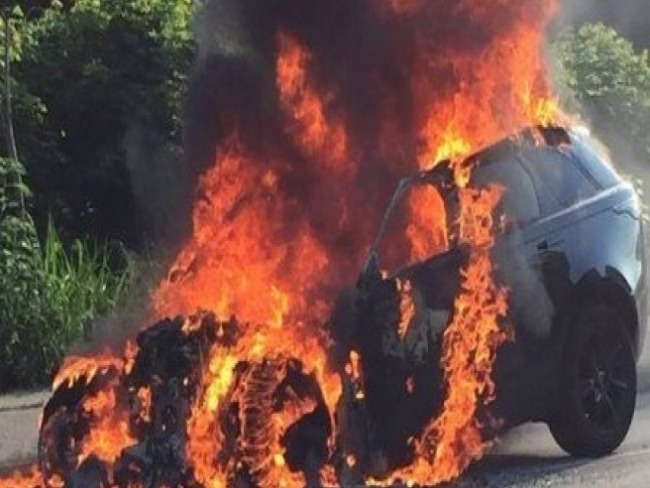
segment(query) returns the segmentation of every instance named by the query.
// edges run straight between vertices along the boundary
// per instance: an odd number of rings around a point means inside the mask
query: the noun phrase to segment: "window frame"
[[[569,148],[564,151],[562,146],[544,146],[540,147],[534,146],[525,148],[526,151],[539,157],[546,157],[546,152],[552,157],[556,158],[555,162],[551,161],[550,164],[557,164],[561,169],[563,165],[570,165],[574,170],[575,174],[585,183],[589,190],[590,195],[587,197],[579,197],[577,193],[571,195],[571,198],[564,201],[558,198],[557,193],[553,191],[543,171],[536,171],[533,167],[537,163],[530,160],[527,154],[523,150],[520,156],[522,165],[527,168],[537,190],[538,196],[540,196],[541,218],[545,218],[553,215],[575,205],[585,198],[595,195],[604,188],[580,162]],[[567,176],[565,172],[562,176]]]
[[[488,159],[483,161],[479,158],[477,167],[473,171],[480,171],[481,167],[486,168],[499,163],[508,164],[516,164],[530,182],[534,197],[534,201],[536,208],[536,215],[526,221],[514,219],[516,223],[514,228],[509,228],[503,232],[504,236],[514,230],[520,230],[525,228],[538,221],[544,217],[543,208],[538,186],[532,173],[521,156],[520,148],[516,148],[519,150],[512,151],[507,157],[500,157],[491,160],[487,154]],[[508,192],[507,186],[504,191]]]
[[[605,148],[599,146],[598,142],[586,136],[572,134],[572,143],[570,152],[577,162],[577,163],[596,183],[601,190],[615,186],[620,182],[620,178]]]

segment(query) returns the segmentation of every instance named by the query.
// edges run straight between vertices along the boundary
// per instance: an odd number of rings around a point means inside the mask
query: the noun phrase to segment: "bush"
[[[555,42],[554,49],[559,65],[559,82],[561,87],[568,95],[565,104],[588,119],[594,129],[607,143],[620,147],[615,137],[630,142],[635,155],[644,159],[650,155],[650,59],[647,50],[635,51],[633,44],[617,34],[615,30],[602,24],[585,24],[579,30],[566,32]]]
[[[132,167],[149,158],[134,158],[125,138],[134,128],[144,130],[180,152],[181,138],[180,112],[187,76],[194,61],[194,47],[190,26],[192,0],[75,0],[62,7],[61,2],[52,2],[44,9],[27,8],[23,17],[15,22],[16,29],[15,42],[20,44],[20,56],[13,64],[16,137],[23,163],[27,169],[34,194],[32,215],[40,232],[44,233],[49,215],[53,215],[64,243],[76,238],[100,241],[120,240],[131,249],[142,249],[158,230],[138,203],[131,176]],[[146,168],[165,176],[167,170],[153,163]],[[174,175],[181,171],[179,158],[171,166]]]
[[[44,379],[44,375],[35,372],[42,371],[49,357],[57,355],[51,344],[46,338],[51,337],[57,329],[56,324],[48,323],[48,306],[44,275],[40,264],[40,249],[33,223],[18,203],[22,189],[17,187],[16,175],[22,172],[22,168],[18,163],[8,159],[0,159],[0,366],[0,390],[20,385],[31,386],[37,381]]]
[[[24,170],[18,162],[8,159],[0,159],[0,390],[46,385],[71,343],[88,336],[91,326],[98,316],[108,313],[124,294],[134,274],[131,260],[127,257],[115,266],[109,250],[75,241],[69,250],[65,250],[51,222],[43,246],[39,242],[33,221],[22,205],[27,189],[21,186],[19,176]]]

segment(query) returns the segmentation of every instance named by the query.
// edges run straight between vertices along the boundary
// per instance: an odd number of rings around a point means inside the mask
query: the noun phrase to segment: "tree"
[[[3,65],[4,77],[4,91],[3,96],[4,100],[3,109],[3,120],[6,133],[7,145],[7,151],[10,158],[18,160],[13,124],[12,107],[11,86],[12,82],[11,78],[12,36],[12,31],[11,18],[15,13],[8,9],[3,9],[2,14],[4,41],[4,54]]]
[[[15,53],[13,38],[13,31],[12,20],[16,17],[20,17],[22,14],[21,8],[17,7],[12,8],[6,7],[0,11],[2,21],[3,43],[3,48],[4,54],[2,62],[2,66],[4,81],[2,112],[1,120],[6,134],[6,150],[8,157],[16,163],[18,160],[18,156],[14,132],[12,102],[12,87],[13,81],[11,75],[11,67]],[[13,186],[18,189],[17,196],[17,200],[19,204],[19,213],[24,217],[26,213],[25,202],[22,189],[23,185],[21,172],[18,165],[7,165],[7,168],[15,168],[16,170],[8,173],[8,177],[13,177]]]
[[[637,52],[631,43],[617,34],[615,30],[602,24],[598,23],[585,25],[577,31],[570,31],[560,36],[554,47],[559,64],[559,81],[567,96],[566,105],[579,112],[588,119],[596,132],[609,142],[615,137],[624,136],[626,140],[633,141],[635,153],[645,158],[650,155],[650,64],[647,50]]]
[[[14,27],[22,21],[22,9],[18,6],[8,6],[3,4],[0,10],[2,55],[0,64],[2,81],[2,99],[1,120],[5,135],[5,150],[7,157],[0,157],[0,379],[0,391],[21,385],[32,385],[47,377],[52,360],[59,351],[50,340],[59,322],[47,320],[51,308],[46,297],[46,281],[41,264],[41,250],[34,225],[25,203],[29,191],[23,182],[24,169],[19,160],[13,125],[13,89],[16,84],[11,72],[12,62],[20,60],[20,41]]]
[[[3,131],[0,148],[9,157],[0,157],[0,390],[45,383],[71,342],[87,336],[95,319],[113,309],[130,284],[133,273],[128,256],[85,242],[87,236],[96,241],[119,239],[135,246],[141,233],[125,162],[124,137],[132,124],[141,124],[157,134],[165,144],[180,146],[180,103],[193,52],[189,26],[191,0],[82,0],[41,2],[1,2],[0,6],[0,90]],[[50,211],[69,242],[62,244],[52,226],[48,225]],[[29,210],[33,208],[43,229],[40,242]],[[27,173],[33,194],[22,181]],[[31,194],[31,205],[26,209],[24,200]],[[23,11],[21,4],[31,7]]]
[[[67,240],[87,235],[98,241],[120,240],[133,247],[141,244],[144,226],[131,186],[130,175],[126,165],[125,134],[135,125],[146,127],[167,143],[180,146],[180,108],[188,73],[193,62],[194,50],[190,27],[192,0],[77,0],[66,4],[55,1],[27,16],[22,24],[22,58],[15,68],[15,78],[23,93],[16,100],[16,134],[34,193],[35,219],[42,230],[51,212]]]

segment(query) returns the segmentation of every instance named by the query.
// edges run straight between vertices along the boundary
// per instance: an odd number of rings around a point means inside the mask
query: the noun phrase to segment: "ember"
[[[550,123],[557,115],[542,61],[544,31],[555,10],[555,0],[461,0],[450,2],[415,0],[367,0],[335,2],[288,1],[269,12],[259,2],[265,33],[256,32],[258,21],[246,27],[261,67],[247,59],[235,70],[242,79],[215,90],[221,98],[210,141],[217,151],[199,183],[193,216],[193,234],[152,296],[151,315],[156,323],[127,345],[125,353],[68,359],[55,381],[55,392],[44,413],[39,446],[40,472],[0,481],[0,487],[155,487],[296,486],[405,481],[412,484],[435,484],[455,478],[482,455],[487,443],[477,416],[496,395],[491,373],[498,347],[506,338],[507,293],[494,281],[490,255],[496,227],[495,211],[504,188],[469,189],[472,166],[466,156],[522,127]],[[403,176],[441,164],[447,164],[460,191],[458,209],[447,208],[440,193],[416,193],[409,199],[404,233],[391,246],[392,261],[410,264],[447,249],[451,237],[469,248],[461,274],[446,276],[456,293],[451,312],[429,311],[408,279],[366,283],[335,307],[340,290],[354,281],[393,188]],[[260,89],[239,96],[240,85]],[[222,59],[216,70],[233,66]]]

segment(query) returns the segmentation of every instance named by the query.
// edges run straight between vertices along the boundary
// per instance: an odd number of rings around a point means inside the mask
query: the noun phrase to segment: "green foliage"
[[[165,147],[180,148],[180,106],[194,53],[190,24],[193,0],[4,0],[0,2],[0,44],[5,44],[5,18],[10,28],[11,91],[18,152],[27,169],[14,160],[0,158],[0,390],[45,383],[71,343],[88,337],[97,318],[113,310],[135,278],[133,259],[115,241],[137,247],[143,231],[126,166],[125,136],[132,125],[155,134]],[[31,194],[22,182],[27,181],[34,191],[27,212],[22,202]],[[0,81],[5,82],[4,57],[0,57]]]
[[[134,263],[121,246],[97,244],[118,241],[137,246],[143,232],[125,162],[124,137],[131,126],[142,127],[157,135],[165,146],[180,147],[180,107],[194,52],[190,24],[193,0],[5,0],[1,1],[0,43],[5,44],[5,20],[9,21],[12,76],[10,82],[18,151],[27,171],[16,160],[0,159],[0,390],[45,383],[71,343],[89,336],[95,319],[112,311],[134,280]],[[24,180],[34,191],[27,209],[22,203],[30,194]],[[0,61],[0,82],[5,82],[4,56]],[[37,227],[44,238],[39,241]]]
[[[44,230],[49,214],[53,215],[65,241],[84,236],[100,241],[119,240],[132,247],[141,244],[143,223],[135,201],[127,168],[124,138],[130,126],[140,126],[160,135],[165,143],[180,146],[180,106],[194,54],[190,25],[192,0],[77,0],[73,2],[41,2],[47,6],[29,10],[16,23],[20,47],[20,61],[14,64],[14,76],[20,87],[17,91],[15,117],[16,134],[34,193],[35,220]]]
[[[40,249],[33,223],[29,217],[21,215],[16,196],[21,189],[15,187],[15,171],[23,171],[18,162],[7,159],[0,159],[0,389],[22,385],[30,385],[37,381],[42,380],[45,372],[41,369],[56,352],[47,339],[56,334],[56,324],[47,321],[49,308],[44,278],[40,264]]]
[[[2,57],[0,57],[0,68],[4,74],[5,66],[4,51],[6,42],[5,37],[6,33],[5,22],[9,22],[9,25],[11,40],[9,47],[10,59],[11,62],[19,61],[22,47],[22,38],[19,31],[16,28],[22,21],[24,17],[22,9],[19,5],[11,7],[0,7],[0,44],[2,51]]]
[[[586,24],[577,31],[570,31],[561,36],[556,43],[554,49],[560,65],[559,77],[561,85],[568,90],[571,95],[568,104],[588,117],[595,129],[604,135],[613,132],[626,135],[628,139],[635,142],[637,153],[647,156],[650,145],[650,59],[647,51],[636,52],[632,44],[620,36],[612,29],[602,24]]]
[[[67,251],[50,220],[42,254],[42,270],[46,280],[47,299],[58,322],[63,324],[66,336],[65,343],[82,338],[89,338],[93,323],[97,318],[107,314],[113,310],[124,295],[135,276],[134,261],[120,250],[119,256],[112,256],[108,249],[75,240]],[[117,260],[122,261],[117,264],[111,261]],[[117,266],[119,271],[114,271]]]
[[[67,251],[50,222],[43,247],[39,242],[31,217],[20,209],[17,198],[28,191],[25,187],[16,187],[16,174],[24,170],[19,163],[9,159],[0,159],[0,391],[12,388],[45,384],[72,342],[88,336],[93,321],[112,310],[124,295],[135,274],[132,260],[123,254],[119,257],[122,263],[115,263],[112,254],[108,250],[76,241]]]

